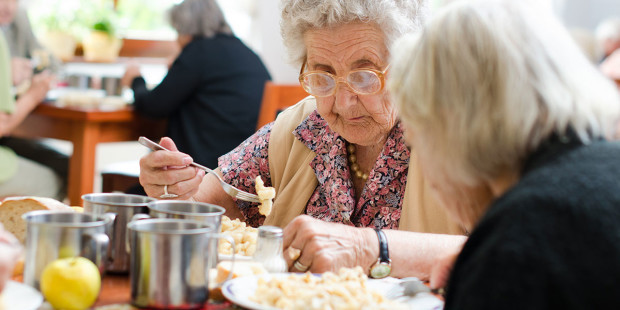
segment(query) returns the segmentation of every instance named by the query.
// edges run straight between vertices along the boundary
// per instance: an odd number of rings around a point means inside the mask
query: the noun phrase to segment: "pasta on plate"
[[[310,273],[300,274],[294,274],[281,278],[274,277],[269,279],[259,278],[256,290],[250,300],[265,306],[288,310],[307,309],[332,309],[336,310],[361,309],[409,309],[406,305],[387,299],[380,293],[367,286],[367,277],[360,266],[353,268],[341,268],[338,274],[327,272],[318,277]]]

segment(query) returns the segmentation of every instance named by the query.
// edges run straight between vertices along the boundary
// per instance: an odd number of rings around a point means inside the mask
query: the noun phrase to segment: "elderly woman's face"
[[[17,0],[0,0],[0,25],[5,25],[10,24],[13,20],[17,10],[18,4]]]
[[[353,23],[339,26],[334,28],[314,29],[308,30],[304,35],[304,39],[307,50],[307,70],[325,71],[343,78],[350,70],[366,68],[382,71],[388,66],[389,53],[384,41],[384,35],[374,24]],[[396,113],[385,90],[373,95],[360,95],[355,93],[344,83],[340,83],[334,95],[327,97],[317,98],[317,109],[319,113],[328,123],[331,129],[343,136],[349,142],[361,145],[372,145],[383,143],[396,121]]]

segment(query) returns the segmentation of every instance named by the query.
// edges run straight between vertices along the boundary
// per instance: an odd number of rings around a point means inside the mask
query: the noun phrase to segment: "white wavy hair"
[[[412,129],[427,153],[438,162],[438,173],[447,176],[456,183],[474,186],[493,180],[504,172],[521,168],[525,159],[553,134],[563,135],[570,127],[582,142],[589,143],[594,137],[611,136],[620,112],[620,96],[612,83],[607,79],[586,59],[563,26],[547,11],[530,9],[520,1],[509,0],[491,1],[478,1],[468,0],[452,5],[441,13],[416,36],[402,39],[393,50],[392,68],[388,86],[404,124]]]
[[[426,16],[427,7],[426,0],[282,0],[281,5],[282,10],[281,27],[281,33],[284,44],[288,51],[289,60],[300,67],[306,57],[306,48],[303,38],[304,33],[309,29],[327,28],[358,21],[377,24],[384,34],[386,39],[386,46],[390,47],[395,40],[406,34],[420,29]]]

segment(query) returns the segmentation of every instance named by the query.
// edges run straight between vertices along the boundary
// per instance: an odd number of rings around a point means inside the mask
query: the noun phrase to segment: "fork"
[[[201,169],[216,176],[225,192],[229,195],[237,199],[250,202],[260,203],[258,196],[239,189],[223,181],[219,174],[211,169],[199,164],[193,162],[189,165]],[[138,140],[139,143],[155,151],[159,150],[170,151],[159,144],[154,142],[147,138],[141,135]]]
[[[385,297],[389,299],[410,298],[414,297],[418,294],[423,293],[430,293],[443,295],[443,289],[431,289],[427,286],[421,281],[418,278],[412,277],[402,279],[387,292],[385,293]]]

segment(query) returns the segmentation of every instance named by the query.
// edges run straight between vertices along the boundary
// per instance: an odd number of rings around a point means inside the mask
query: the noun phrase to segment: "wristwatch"
[[[375,229],[378,237],[379,245],[379,257],[377,261],[371,266],[370,271],[370,277],[377,279],[384,278],[390,275],[391,271],[391,261],[389,257],[389,254],[387,238],[384,232],[380,229]]]

